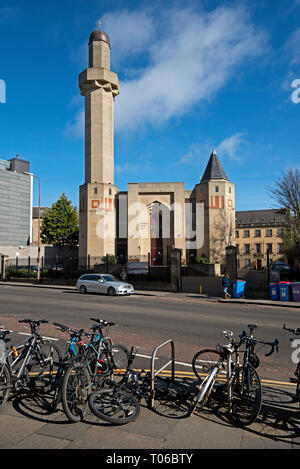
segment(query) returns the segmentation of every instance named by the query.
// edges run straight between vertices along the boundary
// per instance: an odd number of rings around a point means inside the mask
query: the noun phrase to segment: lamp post
[[[40,193],[40,178],[37,176],[31,173],[27,172],[24,173],[27,174],[31,176],[36,178],[38,181],[38,246],[37,265],[38,269],[37,274],[37,278],[39,282],[40,279],[40,236],[41,220],[41,216]]]

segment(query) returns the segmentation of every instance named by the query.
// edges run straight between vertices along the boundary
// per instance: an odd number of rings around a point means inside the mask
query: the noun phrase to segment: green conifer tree
[[[41,239],[44,244],[51,244],[57,246],[77,245],[79,237],[79,224],[78,215],[76,207],[73,207],[71,200],[66,197],[65,193],[62,194],[49,210],[46,211],[43,217],[41,229]]]

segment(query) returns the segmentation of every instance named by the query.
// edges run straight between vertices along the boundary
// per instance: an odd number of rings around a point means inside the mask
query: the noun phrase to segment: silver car
[[[131,294],[135,291],[132,285],[122,281],[110,274],[84,274],[78,279],[76,284],[76,288],[80,293],[95,292],[100,293],[104,293],[110,296],[119,295]]]

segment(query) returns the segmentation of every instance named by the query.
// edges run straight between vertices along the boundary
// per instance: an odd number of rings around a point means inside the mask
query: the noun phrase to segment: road
[[[290,334],[282,330],[283,322],[292,327],[300,327],[299,309],[280,307],[227,304],[201,299],[191,294],[188,298],[181,294],[170,296],[157,296],[147,292],[129,297],[109,297],[95,294],[81,295],[74,290],[2,285],[0,285],[0,322],[12,330],[28,332],[24,324],[19,324],[17,320],[26,318],[41,319],[48,319],[51,324],[42,327],[41,332],[48,336],[64,338],[53,325],[53,321],[60,322],[75,328],[89,328],[91,324],[90,317],[98,317],[118,323],[118,327],[112,328],[110,334],[115,342],[121,342],[129,348],[132,345],[139,346],[139,353],[149,356],[155,347],[168,339],[174,339],[176,360],[190,364],[193,356],[201,347],[213,347],[222,340],[221,331],[229,328],[236,335],[246,328],[249,323],[258,324],[257,337],[269,341],[279,338],[279,352],[265,359],[264,354],[268,352],[268,348],[263,349],[259,354],[261,361],[260,374],[263,378],[284,381],[289,381],[295,367],[291,357],[294,351],[289,340]]]

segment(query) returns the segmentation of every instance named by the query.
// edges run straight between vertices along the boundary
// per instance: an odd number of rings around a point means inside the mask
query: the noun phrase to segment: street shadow
[[[201,407],[196,407],[192,415],[224,427],[237,427],[247,434],[280,442],[293,443],[293,447],[300,447],[300,410],[299,403],[294,402],[292,393],[287,390],[266,385],[263,389],[263,403],[259,414],[255,422],[248,426],[242,426],[237,424],[228,413],[227,396],[223,388],[216,392],[212,392],[210,396]],[[185,377],[175,379],[172,392],[156,393],[153,406],[150,410],[161,417],[172,419],[185,419],[190,417],[192,407],[196,399],[198,388],[197,380]],[[23,387],[21,390],[12,394],[9,399],[14,409],[23,416],[43,423],[64,424],[71,424],[60,405],[53,413],[51,406],[54,392],[42,394]],[[80,422],[104,427],[112,425],[102,421],[92,414],[90,409]],[[149,401],[142,399],[140,405],[149,408]],[[179,384],[179,392],[176,391],[176,384]]]
[[[255,422],[248,426],[238,425],[229,414],[227,404],[226,393],[217,393],[210,397],[203,407],[195,409],[194,415],[223,426],[232,426],[240,428],[246,433],[270,439],[274,441],[278,441],[290,443],[293,442],[293,446],[300,447],[300,441],[294,441],[300,437],[300,412],[299,403],[295,403],[293,399],[293,395],[287,391],[273,387],[267,387],[263,389],[263,403],[259,414]]]
[[[157,390],[151,411],[162,417],[174,419],[184,419],[189,417],[192,403],[197,391],[197,381],[190,378],[176,378],[170,392],[160,393],[158,388]]]
[[[44,394],[25,388],[23,388],[13,394],[10,399],[13,407],[20,415],[44,423],[50,423],[61,424],[72,423],[67,418],[63,410],[59,407],[53,411],[51,406],[53,398],[53,394]]]

